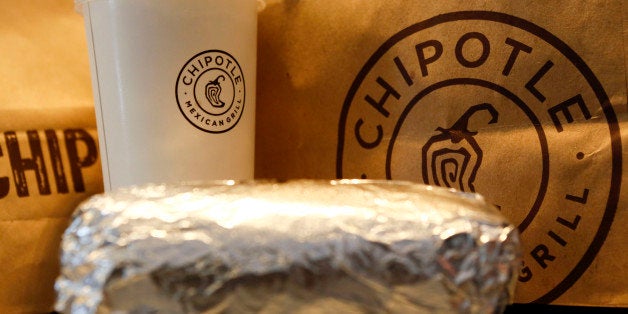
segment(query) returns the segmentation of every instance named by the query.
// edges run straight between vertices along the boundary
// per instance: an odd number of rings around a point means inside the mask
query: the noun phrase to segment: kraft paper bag
[[[628,199],[626,165],[628,134],[626,90],[626,65],[627,7],[622,0],[572,1],[522,1],[284,0],[270,0],[260,16],[256,176],[264,178],[358,178],[408,180],[451,187],[484,195],[521,229],[523,241],[522,266],[514,302],[627,307],[628,293],[624,279],[628,268],[625,250]]]
[[[516,301],[580,305],[627,306],[628,295],[622,280],[627,268],[624,249],[626,217],[626,111],[626,10],[620,1],[489,2],[431,1],[312,0],[286,1],[272,0],[260,16],[258,113],[256,176],[260,178],[304,178],[364,177],[375,179],[402,179],[441,184],[484,194],[521,226],[526,225],[523,235],[526,246]],[[0,4],[0,46],[3,52],[0,62],[0,262],[0,313],[43,313],[51,310],[55,295],[53,286],[58,270],[58,245],[69,216],[79,202],[102,189],[89,71],[82,17],[74,12],[72,1],[16,1]],[[458,178],[452,169],[461,169],[466,159],[466,170]],[[540,129],[548,144],[541,145]],[[467,11],[485,11],[490,13],[456,13]],[[513,94],[531,108],[525,109]],[[529,58],[540,51],[540,58]]]
[[[55,295],[53,285],[59,271],[59,247],[62,233],[68,224],[69,216],[81,200],[103,190],[88,63],[82,19],[73,9],[73,1],[5,1],[0,4],[0,46],[2,53],[0,60],[0,266],[0,313],[44,313],[52,311]]]

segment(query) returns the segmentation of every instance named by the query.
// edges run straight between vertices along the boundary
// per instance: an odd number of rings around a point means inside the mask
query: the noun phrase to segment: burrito
[[[77,208],[63,237],[61,257],[62,270],[54,286],[58,294],[56,310],[69,313],[425,313],[500,313],[512,299],[514,283],[520,264],[519,239],[517,229],[479,195],[444,188],[397,181],[341,180],[294,180],[285,182],[265,181],[238,182],[232,181],[169,185],[153,184],[123,188],[91,197]]]

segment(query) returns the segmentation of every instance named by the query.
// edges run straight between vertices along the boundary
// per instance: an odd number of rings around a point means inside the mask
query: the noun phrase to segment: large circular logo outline
[[[189,59],[184,65],[178,75],[175,84],[175,97],[179,110],[184,117],[191,125],[200,130],[207,133],[215,134],[219,134],[228,132],[237,126],[240,120],[244,114],[245,105],[246,101],[246,86],[245,81],[244,74],[240,65],[236,58],[227,52],[222,50],[214,49],[210,49],[198,53]],[[240,113],[237,118],[229,128],[223,130],[217,131],[208,130],[200,127],[188,118],[188,117],[183,110],[182,106],[179,100],[179,81],[183,72],[188,64],[193,60],[202,55],[208,53],[220,53],[226,55],[232,59],[239,70],[241,74],[242,84],[242,108],[240,109]]]
[[[546,136],[540,122],[532,110],[516,95],[507,89],[494,83],[483,80],[470,78],[457,78],[443,81],[433,84],[420,91],[417,95],[412,98],[400,116],[395,126],[388,146],[386,160],[386,176],[388,180],[392,179],[391,168],[393,148],[399,132],[407,116],[414,107],[423,97],[440,88],[457,85],[472,85],[487,88],[497,92],[506,97],[516,104],[526,115],[532,123],[538,135],[541,148],[542,160],[542,177],[538,192],[533,205],[531,209],[518,227],[519,231],[522,232],[530,225],[538,213],[541,206],[547,190],[549,178],[549,151]]]
[[[418,32],[443,23],[468,20],[492,21],[512,26],[528,32],[534,35],[547,43],[563,54],[580,72],[594,92],[601,106],[610,131],[612,167],[609,192],[605,210],[601,222],[591,243],[581,259],[562,281],[544,295],[533,301],[533,303],[550,303],[555,300],[571,287],[583,274],[592,263],[606,239],[615,216],[621,188],[622,160],[622,146],[617,117],[613,109],[608,96],[602,85],[588,66],[580,56],[564,42],[543,28],[529,21],[505,13],[485,11],[460,11],[442,14],[412,25],[398,32],[381,45],[367,61],[356,77],[350,88],[344,101],[339,120],[336,171],[337,178],[342,178],[342,162],[345,138],[346,122],[351,104],[359,87],[381,57],[400,41]]]

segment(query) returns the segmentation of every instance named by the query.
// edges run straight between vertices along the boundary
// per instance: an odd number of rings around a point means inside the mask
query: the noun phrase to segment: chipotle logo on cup
[[[219,50],[208,50],[196,55],[187,62],[182,69],[177,79],[176,90],[177,101],[180,111],[189,122],[200,130],[211,133],[222,133],[231,130],[239,121],[245,106],[245,83],[243,74],[239,64],[235,58],[226,52]]]
[[[552,302],[573,285],[591,264],[606,238],[616,212],[621,182],[622,152],[618,121],[605,90],[592,71],[574,49],[538,25],[507,14],[482,11],[468,11],[443,14],[407,27],[383,43],[366,62],[348,91],[340,118],[336,176],[346,178],[382,178],[417,181],[483,194],[519,227],[524,242],[523,263],[519,279],[518,294],[526,297],[517,302]],[[369,162],[354,162],[367,156]]]

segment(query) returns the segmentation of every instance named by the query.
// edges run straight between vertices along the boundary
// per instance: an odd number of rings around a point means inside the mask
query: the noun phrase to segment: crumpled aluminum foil
[[[218,182],[195,185],[150,185],[122,189],[90,198],[77,209],[62,241],[62,270],[55,286],[58,293],[56,311],[70,313],[388,313],[498,313],[510,301],[519,264],[519,243],[517,229],[479,195],[405,182],[348,180],[333,181],[299,180],[284,182]]]

